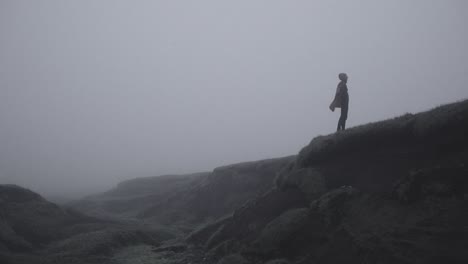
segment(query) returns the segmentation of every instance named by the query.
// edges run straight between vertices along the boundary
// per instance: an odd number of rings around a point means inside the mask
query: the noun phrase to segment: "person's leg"
[[[339,118],[338,122],[337,131],[343,130],[343,111],[341,110],[340,118]]]
[[[339,122],[338,123],[338,127],[337,131],[344,130],[345,128],[345,124],[346,120],[342,117],[344,116],[340,116]]]
[[[341,113],[339,123],[339,127],[341,130],[345,130],[346,123],[348,111],[348,108],[346,104],[344,104],[341,109]]]
[[[337,131],[343,130],[343,116],[341,113],[339,120],[338,119]]]

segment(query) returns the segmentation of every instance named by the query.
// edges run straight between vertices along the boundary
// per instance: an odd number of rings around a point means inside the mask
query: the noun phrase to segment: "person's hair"
[[[340,80],[345,81],[349,78],[348,77],[346,73],[340,73],[338,76]]]

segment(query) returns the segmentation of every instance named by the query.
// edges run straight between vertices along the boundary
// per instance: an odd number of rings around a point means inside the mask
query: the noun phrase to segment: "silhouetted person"
[[[341,113],[340,118],[338,122],[337,131],[344,130],[345,130],[346,122],[348,114],[349,100],[349,98],[347,84],[348,77],[346,73],[340,73],[338,76],[340,80],[339,84],[338,84],[334,100],[333,101],[330,105],[330,110],[333,111],[337,108],[341,108]]]

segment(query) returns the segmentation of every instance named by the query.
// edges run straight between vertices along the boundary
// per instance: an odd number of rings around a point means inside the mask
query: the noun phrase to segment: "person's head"
[[[340,80],[346,82],[348,79],[348,77],[346,73],[340,73],[338,76]]]

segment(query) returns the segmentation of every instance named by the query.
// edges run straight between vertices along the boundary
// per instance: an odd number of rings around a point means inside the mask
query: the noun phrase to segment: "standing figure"
[[[348,77],[346,73],[340,73],[338,76],[340,80],[339,84],[338,84],[334,100],[332,102],[329,107],[331,111],[334,111],[336,107],[337,108],[341,108],[341,113],[340,118],[338,122],[337,131],[344,130],[345,130],[346,122],[348,114],[349,100],[349,98],[347,84]]]

